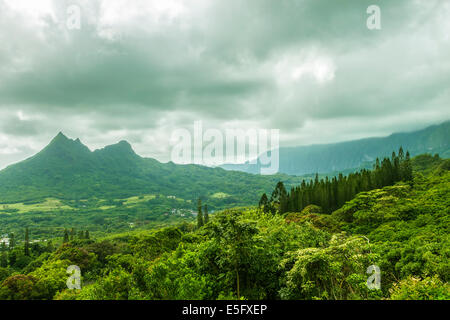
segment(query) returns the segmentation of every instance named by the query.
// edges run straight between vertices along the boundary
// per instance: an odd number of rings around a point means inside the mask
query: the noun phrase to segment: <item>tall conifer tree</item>
[[[64,232],[63,243],[65,243],[69,242],[69,235],[67,229],[65,229]]]
[[[198,205],[197,222],[197,227],[199,228],[203,226],[204,224],[202,212],[202,205],[200,197],[198,200]]]
[[[6,268],[8,266],[7,251],[6,243],[4,242],[2,242],[1,247],[0,268],[1,267]]]
[[[29,256],[30,255],[29,242],[29,230],[27,226],[25,232],[25,237],[24,252],[25,256]]]
[[[204,207],[204,224],[207,224],[209,221],[208,207],[206,204]]]
[[[10,250],[14,249],[15,245],[15,237],[14,233],[11,233],[10,236],[9,248]]]

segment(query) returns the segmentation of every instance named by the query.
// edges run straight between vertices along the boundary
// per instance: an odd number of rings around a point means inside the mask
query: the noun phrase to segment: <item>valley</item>
[[[449,266],[450,161],[429,155],[420,155],[411,160],[412,176],[382,187],[359,192],[333,212],[327,213],[314,203],[300,210],[283,212],[283,200],[272,196],[268,204],[272,209],[266,212],[265,207],[254,205],[216,211],[201,225],[193,218],[206,209],[205,202],[197,211],[180,209],[169,212],[145,209],[148,204],[158,200],[162,206],[189,203],[176,197],[150,194],[119,199],[99,199],[59,200],[49,198],[41,202],[16,204],[17,213],[0,213],[0,228],[3,241],[7,240],[0,253],[0,299],[112,300],[247,299],[327,300],[432,299],[450,299]],[[68,265],[79,265],[82,277],[80,290],[66,289]],[[366,286],[366,269],[374,264],[381,272],[380,288],[373,290]],[[226,194],[216,193],[216,198],[226,198]],[[377,171],[365,172],[376,178]],[[312,193],[314,198],[321,193],[318,189]],[[380,169],[379,173],[387,177],[389,173]],[[310,186],[320,186],[322,182],[315,182]],[[14,228],[17,232],[3,233]]]
[[[177,165],[139,157],[125,141],[92,152],[77,139],[72,141],[60,132],[47,147],[34,156],[0,171],[0,237],[0,299],[106,300],[219,299],[448,299],[450,295],[448,283],[449,260],[450,160],[426,153],[412,158],[401,149],[390,158],[378,159],[358,169],[349,169],[339,172],[293,176],[282,174],[266,176],[195,165]],[[66,289],[66,270],[69,265],[79,266],[83,277],[81,290]],[[368,266],[375,266],[382,272],[381,287],[373,290],[366,286]],[[18,290],[19,286],[27,286],[30,290]]]

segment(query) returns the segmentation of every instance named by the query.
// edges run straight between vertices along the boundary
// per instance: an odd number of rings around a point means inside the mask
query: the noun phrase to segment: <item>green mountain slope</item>
[[[450,240],[449,236],[450,180],[450,160],[427,155],[413,158],[414,179],[408,183],[399,182],[392,186],[362,192],[329,215],[305,209],[300,212],[266,214],[256,208],[236,208],[215,213],[207,224],[197,228],[194,222],[148,231],[129,232],[97,238],[75,235],[71,240],[55,239],[50,243],[32,243],[28,257],[24,253],[23,241],[3,254],[3,269],[0,265],[0,299],[123,300],[190,300],[238,299],[339,300],[360,299],[379,300],[383,299],[408,300],[450,300]],[[70,264],[80,266],[83,277],[81,290],[67,290],[67,268]],[[368,270],[379,270],[380,278],[379,286],[369,289],[366,284],[376,272]]]
[[[134,152],[130,144],[125,141],[92,152],[78,140],[70,140],[60,132],[48,146],[34,156],[0,171],[0,203],[17,202],[53,197],[61,199],[84,199],[94,197],[109,199],[123,198],[144,194],[154,194],[171,195],[188,200],[196,200],[199,196],[220,207],[231,205],[242,205],[256,202],[262,192],[268,192],[277,181],[282,180],[288,184],[299,183],[299,179],[284,175],[262,176],[238,172],[232,172],[219,168],[212,168],[196,165],[177,165],[173,163],[161,163],[154,159],[141,157]],[[213,197],[216,193],[221,193],[222,197]]]
[[[393,150],[398,150],[400,146],[409,151],[412,156],[418,155],[424,153],[438,154],[443,158],[450,158],[450,120],[439,125],[435,125],[418,131],[406,133],[396,133],[387,137],[379,138],[371,138],[351,141],[333,144],[315,145],[279,149],[279,157],[280,161],[279,172],[294,175],[299,175],[316,172],[321,173],[327,173],[337,171],[344,171],[347,169],[358,168],[374,161],[377,157],[382,158],[390,155]],[[222,167],[228,170],[235,170],[253,173],[260,172],[260,164],[250,165],[249,163],[240,165],[224,165]]]

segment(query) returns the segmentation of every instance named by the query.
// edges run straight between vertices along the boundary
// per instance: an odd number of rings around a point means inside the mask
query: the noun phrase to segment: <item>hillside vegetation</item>
[[[111,200],[151,194],[156,195],[172,196],[192,201],[200,197],[209,202],[211,209],[246,205],[257,201],[261,193],[268,191],[279,179],[290,185],[301,182],[300,178],[283,175],[264,176],[224,170],[220,168],[213,168],[197,165],[178,165],[171,162],[161,163],[151,158],[143,158],[136,154],[129,143],[125,141],[92,152],[77,139],[72,141],[60,132],[48,146],[34,156],[0,171],[0,204],[20,203],[34,201],[41,201],[47,198],[56,198],[62,200],[83,200],[95,198]]]
[[[198,227],[196,223],[190,222],[156,230],[125,233],[91,240],[84,232],[54,243],[21,244],[9,249],[3,248],[0,272],[0,298],[5,299],[449,299],[450,251],[449,227],[450,189],[450,161],[425,155],[412,160],[413,180],[358,193],[355,197],[330,214],[323,213],[322,207],[312,204],[297,212],[267,212],[257,207],[228,209],[214,214],[204,226]],[[82,273],[82,290],[69,290],[66,286],[68,265],[78,265]],[[366,283],[368,277],[367,268],[373,265],[380,267],[381,289],[369,290]]]

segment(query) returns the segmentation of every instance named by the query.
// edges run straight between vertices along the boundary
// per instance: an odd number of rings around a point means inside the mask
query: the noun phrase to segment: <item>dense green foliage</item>
[[[65,228],[74,228],[78,230],[87,230],[96,236],[138,229],[151,229],[191,220],[193,217],[192,210],[187,209],[193,204],[182,199],[174,199],[159,195],[154,196],[134,197],[130,199],[118,200],[92,199],[84,201],[63,200],[58,205],[51,209],[39,207],[40,200],[23,206],[29,211],[15,212],[12,205],[6,205],[6,209],[0,204],[0,234],[15,233],[20,242],[24,240],[24,226],[30,226],[30,238],[34,240],[42,240],[63,237]]]
[[[197,198],[207,202],[211,212],[221,209],[254,204],[261,192],[267,192],[277,181],[282,180],[288,185],[298,184],[302,178],[283,175],[263,176],[227,171],[220,168],[211,168],[195,165],[176,165],[170,162],[165,164],[152,159],[143,158],[135,154],[130,145],[126,141],[92,152],[78,140],[72,140],[59,133],[47,147],[33,157],[0,171],[0,234],[15,233],[23,242],[24,236],[24,226],[37,226],[30,230],[30,238],[40,240],[63,237],[64,228],[72,228],[88,230],[97,236],[137,229],[150,229],[169,225],[191,219],[197,210]]]
[[[413,180],[362,192],[331,214],[327,214],[317,205],[306,206],[301,212],[265,212],[257,208],[235,208],[215,213],[199,228],[195,220],[157,230],[130,232],[95,239],[75,236],[67,242],[31,242],[27,256],[22,244],[2,249],[7,265],[0,267],[0,299],[253,299],[450,299],[449,277],[450,269],[449,209],[450,205],[450,161],[423,155],[412,161],[414,172]],[[70,290],[66,288],[67,267],[73,264],[82,268],[82,290]],[[381,290],[369,290],[366,285],[367,277],[366,270],[371,265],[378,265],[381,271]]]
[[[265,212],[274,212],[277,210],[282,213],[297,211],[301,211],[306,207],[310,205],[316,205],[321,207],[325,213],[330,213],[341,207],[345,202],[353,199],[357,193],[391,185],[399,181],[406,181],[408,182],[412,180],[412,166],[408,150],[405,155],[403,149],[400,147],[398,155],[394,152],[391,159],[385,158],[380,162],[378,157],[372,171],[364,169],[355,173],[351,173],[347,176],[340,175],[336,177],[321,179],[316,175],[315,180],[308,183],[304,180],[300,186],[293,187],[288,194],[282,182],[278,183],[269,201],[265,193],[260,199],[259,206]]]
[[[0,204],[36,201],[51,197],[66,200],[83,200],[95,198],[113,200],[148,194],[171,196],[191,201],[190,209],[196,210],[195,203],[199,197],[206,201],[212,210],[250,204],[258,200],[260,194],[269,190],[279,179],[290,185],[301,182],[300,178],[283,175],[266,176],[227,171],[221,168],[213,168],[197,165],[177,165],[171,162],[161,163],[154,159],[141,157],[134,153],[130,145],[124,141],[92,152],[78,140],[71,140],[59,133],[47,147],[33,157],[0,171]]]

